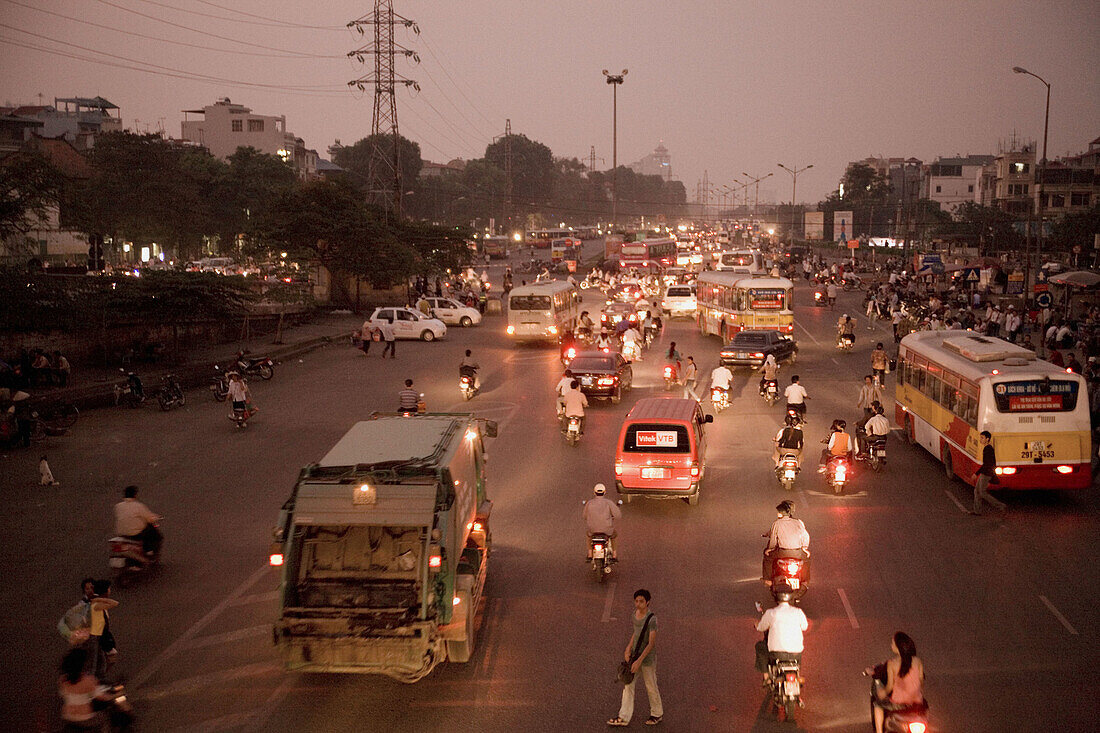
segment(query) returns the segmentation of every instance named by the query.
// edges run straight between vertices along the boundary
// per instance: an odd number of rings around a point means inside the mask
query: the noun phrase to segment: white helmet
[[[597,483],[594,487],[593,491],[595,495],[599,496],[603,496],[606,491],[606,486],[602,483]]]

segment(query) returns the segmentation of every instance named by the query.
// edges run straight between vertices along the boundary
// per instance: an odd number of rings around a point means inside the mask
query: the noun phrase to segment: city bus
[[[662,268],[672,266],[676,259],[676,240],[670,237],[646,239],[623,243],[620,249],[619,264],[621,269],[658,267]]]
[[[899,347],[896,394],[895,420],[907,442],[919,444],[942,461],[947,477],[960,477],[968,484],[982,460],[979,432],[990,431],[997,459],[997,489],[1084,489],[1091,485],[1091,428],[1086,384],[1081,376],[1037,358],[1034,352],[1003,340],[960,330],[915,332],[903,338]]]
[[[566,281],[551,280],[513,288],[508,294],[506,333],[517,342],[535,340],[556,341],[563,332],[575,329],[579,313],[580,296],[575,287]]]
[[[506,236],[487,236],[482,239],[482,253],[489,256],[490,258],[499,259],[507,257],[510,238]]]
[[[527,231],[525,234],[525,245],[545,249],[550,247],[553,240],[566,238],[574,236],[574,230],[566,228],[552,228]]]
[[[558,263],[567,259],[578,260],[581,250],[582,240],[571,237],[553,240],[551,244],[551,263]]]
[[[745,250],[723,250],[714,254],[716,271],[728,271],[744,275],[766,275],[762,253],[758,250],[747,249]]]
[[[728,271],[706,271],[699,274],[696,282],[697,320],[701,332],[706,335],[719,335],[725,342],[737,332],[743,330],[776,330],[787,336],[792,335],[794,322],[793,303],[793,282],[785,278],[755,277]]]

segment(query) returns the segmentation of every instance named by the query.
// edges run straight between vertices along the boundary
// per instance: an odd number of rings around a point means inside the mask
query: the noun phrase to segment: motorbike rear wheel
[[[160,391],[157,396],[160,407],[162,411],[169,411],[172,406],[172,397],[164,391]]]
[[[274,375],[274,371],[272,366],[265,364],[258,366],[257,373],[264,381],[272,379]]]

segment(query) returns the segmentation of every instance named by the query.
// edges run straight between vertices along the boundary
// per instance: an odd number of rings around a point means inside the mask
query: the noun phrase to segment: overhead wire
[[[253,14],[218,5],[204,0],[196,0],[201,3],[215,8],[259,19],[266,22],[260,22],[253,20],[242,20],[179,7],[153,0],[138,0],[149,4],[159,6],[171,10],[225,21],[273,27],[289,27],[312,30],[341,31],[345,30],[347,26],[320,26],[290,22]]]
[[[418,39],[423,45],[428,54],[437,62],[443,72],[451,82],[462,97],[489,126],[489,129],[494,129],[499,122],[495,123],[488,118],[482,111],[480,106],[473,103],[450,74],[445,64],[433,50],[432,45],[428,39],[421,34]]]
[[[422,69],[444,98],[459,114],[462,118],[478,136],[485,136],[484,131],[471,121],[457,104],[448,96],[439,83],[431,73],[427,66],[422,65],[417,68]],[[492,135],[487,136],[492,138]]]
[[[88,20],[67,15],[14,0],[0,0],[21,7],[64,19],[102,29],[158,42],[223,53],[256,57],[298,59],[303,58],[292,53],[265,53],[219,48],[158,37],[98,23]],[[331,59],[343,59],[345,55],[335,55],[317,57]]]

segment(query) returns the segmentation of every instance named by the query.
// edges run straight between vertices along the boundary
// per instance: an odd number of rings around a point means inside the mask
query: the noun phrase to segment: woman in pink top
[[[900,631],[894,634],[892,642],[892,651],[897,655],[886,662],[886,683],[876,687],[877,698],[873,705],[874,724],[876,733],[882,733],[886,711],[924,705],[923,684],[924,675],[923,662],[916,655],[915,642],[906,634]],[[868,668],[865,674],[873,675],[873,668]]]
[[[88,656],[86,650],[78,647],[71,650],[65,656],[61,666],[62,674],[59,680],[59,693],[63,702],[61,716],[67,725],[75,729],[87,728],[92,729],[101,727],[92,701],[109,702],[115,698],[99,682],[96,677],[84,670]]]

